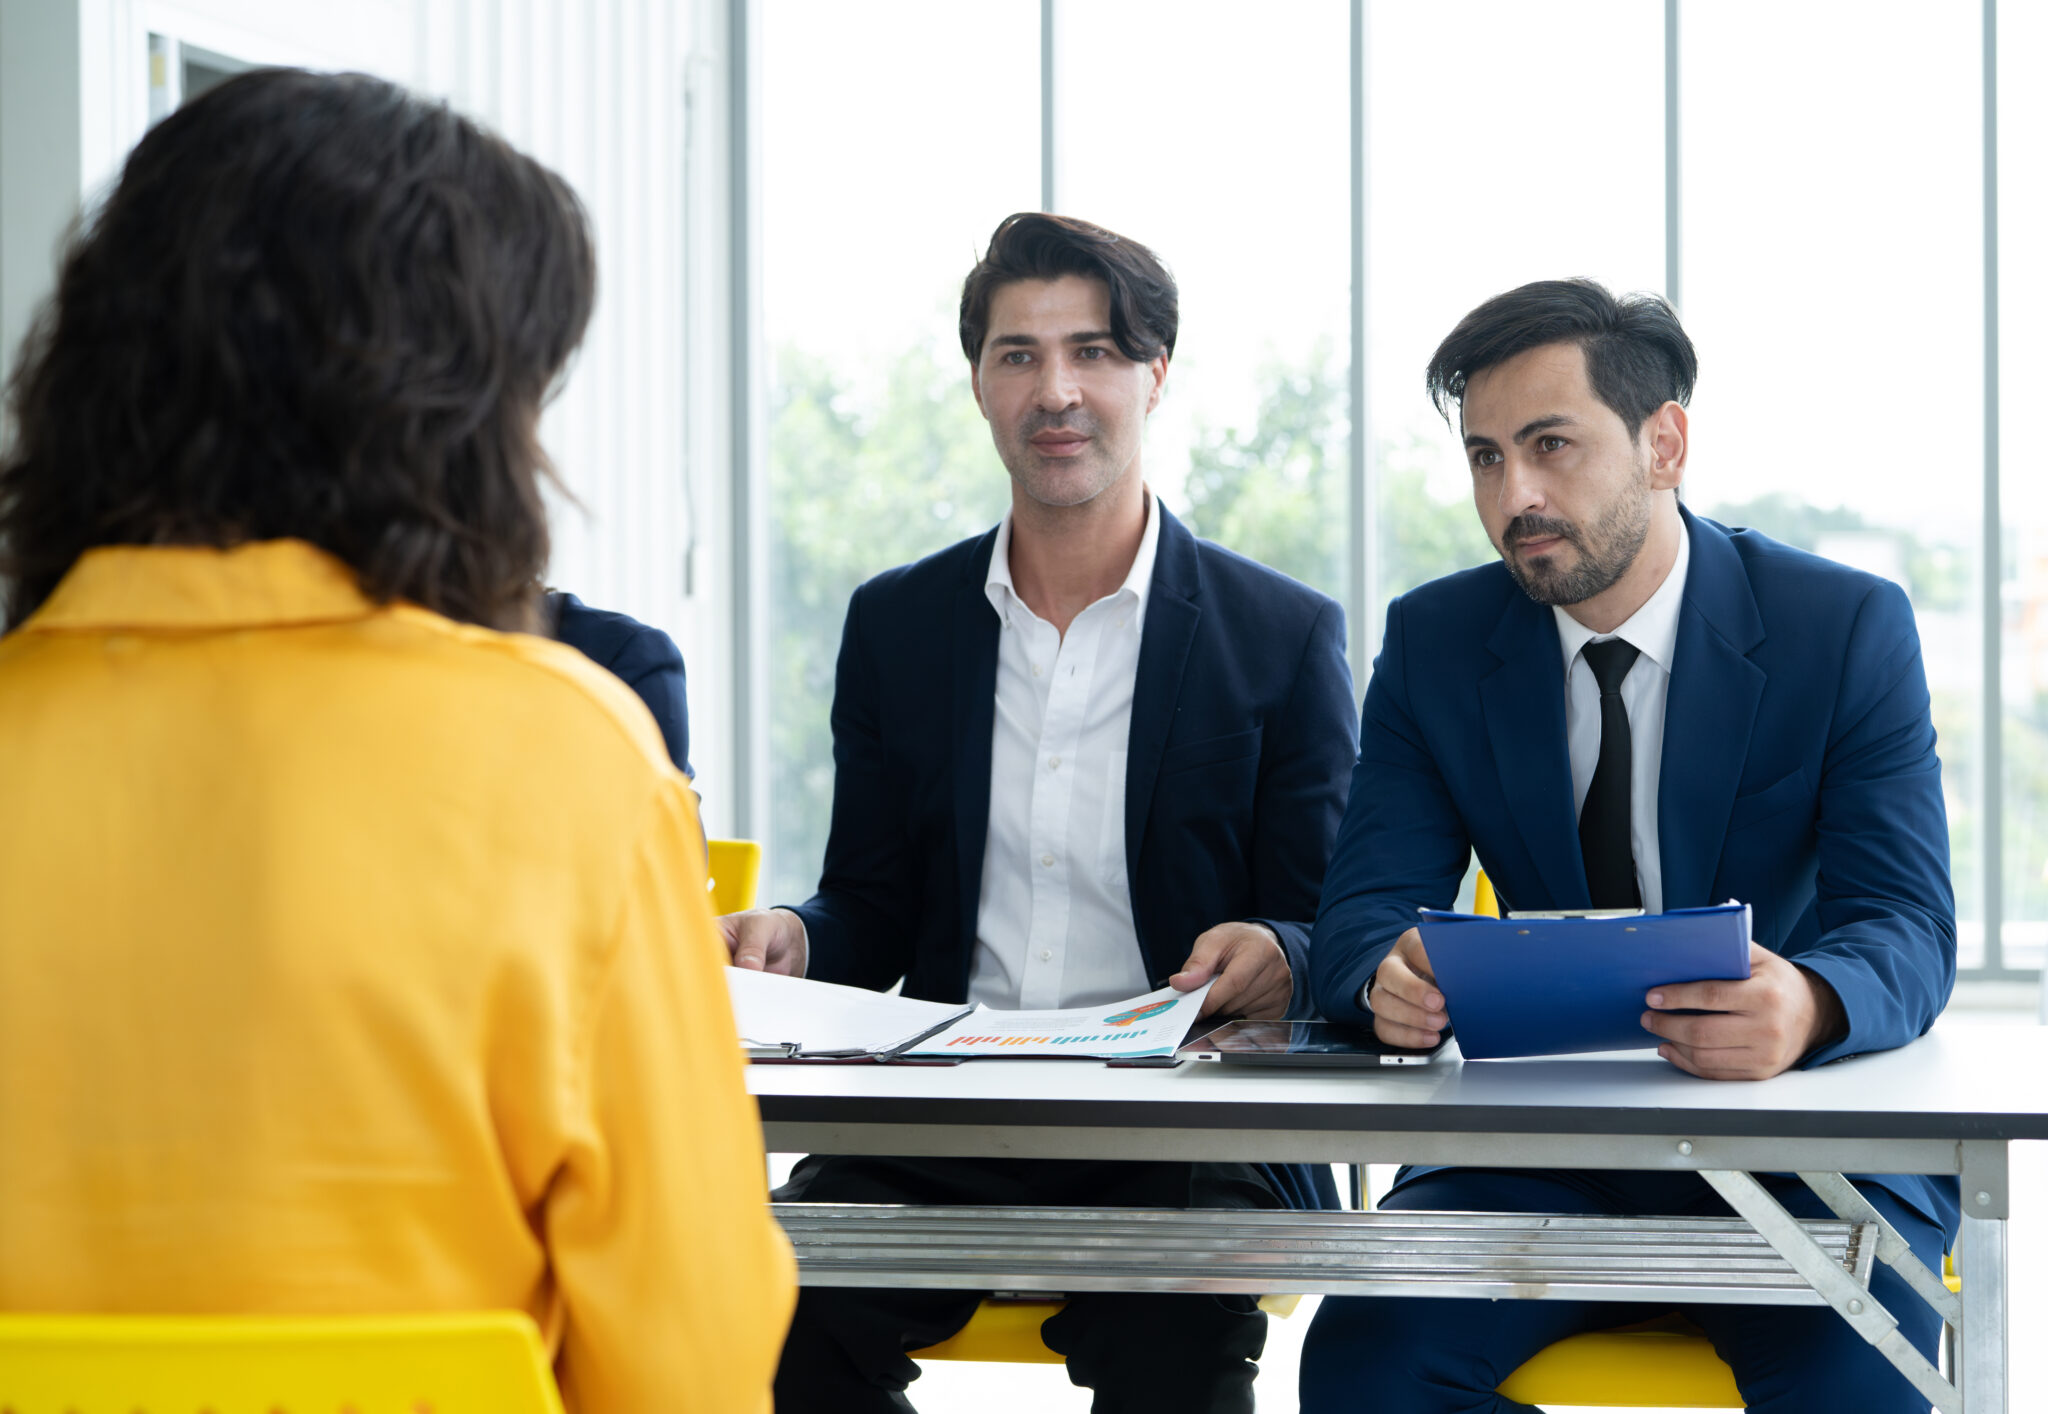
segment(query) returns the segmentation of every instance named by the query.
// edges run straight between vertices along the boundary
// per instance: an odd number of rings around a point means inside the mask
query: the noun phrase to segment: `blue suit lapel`
[[[1732,803],[1738,788],[1767,674],[1747,657],[1765,638],[1762,621],[1741,559],[1725,534],[1680,508],[1692,548],[1668,692],[1660,770],[1658,821],[1664,908],[1699,906],[1721,901],[1710,897]]]
[[[1587,907],[1590,901],[1577,834],[1567,742],[1561,648],[1552,610],[1515,590],[1486,645],[1499,665],[1479,683],[1482,710],[1506,805],[1541,878],[1545,899],[1509,899],[1518,906]]]
[[[1153,505],[1162,518],[1135,679],[1127,751],[1125,794],[1127,871],[1135,925],[1150,975],[1159,975],[1161,968],[1152,956],[1146,916],[1153,901],[1139,892],[1137,871],[1151,813],[1151,799],[1179,699],[1180,688],[1201,615],[1196,599],[1201,591],[1197,540],[1155,499]]]
[[[992,529],[968,561],[954,598],[951,651],[953,708],[953,780],[960,974],[964,997],[978,928],[979,889],[987,836],[997,660],[1001,622],[987,598],[985,586],[996,534]]]

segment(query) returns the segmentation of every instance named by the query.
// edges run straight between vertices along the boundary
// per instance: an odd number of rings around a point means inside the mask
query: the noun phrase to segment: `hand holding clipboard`
[[[1424,911],[1419,939],[1466,1058],[1479,1059],[1645,1048],[1659,1040],[1642,1025],[1650,990],[1703,981],[1741,980],[1750,977],[1750,913],[1747,905],[1733,904],[1650,915],[1633,912],[1489,918]]]
[[[1378,1034],[1402,1044],[1426,1044],[1432,1029],[1454,1021],[1464,1056],[1477,1059],[1648,1047],[1689,1073],[1718,1079],[1757,1079],[1778,1073],[1847,1025],[1839,1001],[1824,979],[1751,942],[1748,908],[1733,904],[1665,913],[1548,914],[1497,919],[1424,911],[1420,929],[1405,933],[1376,976],[1372,1002]]]

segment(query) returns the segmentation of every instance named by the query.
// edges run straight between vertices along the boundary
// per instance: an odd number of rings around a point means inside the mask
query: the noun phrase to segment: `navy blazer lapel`
[[[951,648],[953,708],[953,782],[959,946],[963,997],[978,930],[979,889],[987,836],[1000,621],[985,591],[996,534],[992,529],[968,559],[954,599]]]
[[[1198,541],[1155,497],[1153,504],[1162,518],[1134,685],[1127,751],[1125,810],[1127,869],[1134,920],[1142,950],[1154,975],[1145,915],[1151,900],[1141,896],[1137,886],[1137,870],[1151,812],[1151,798],[1176,712],[1181,685],[1202,612],[1197,601],[1201,586]]]
[[[1668,690],[1660,770],[1658,817],[1660,863],[1664,908],[1699,906],[1721,901],[1710,896],[1732,804],[1738,788],[1767,674],[1747,657],[1764,639],[1763,625],[1743,562],[1726,534],[1680,508],[1692,548]]]
[[[1507,808],[1542,879],[1548,898],[1525,902],[1510,895],[1510,902],[1522,906],[1586,908],[1590,901],[1577,835],[1565,719],[1565,687],[1560,643],[1552,610],[1515,588],[1486,646],[1500,662],[1479,684],[1483,714]]]

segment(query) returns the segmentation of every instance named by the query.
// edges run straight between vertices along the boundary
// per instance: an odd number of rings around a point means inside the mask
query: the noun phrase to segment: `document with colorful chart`
[[[1078,1057],[1104,1059],[1130,1059],[1172,1055],[1198,1016],[1210,983],[1185,993],[1167,987],[1135,998],[1091,1007],[1036,1011],[1008,1011],[979,1008],[905,1050],[903,1055],[920,1057]]]

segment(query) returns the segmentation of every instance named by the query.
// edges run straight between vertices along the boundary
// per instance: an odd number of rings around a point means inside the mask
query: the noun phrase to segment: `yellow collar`
[[[227,550],[184,546],[113,546],[91,549],[74,565],[39,610],[20,625],[19,632],[107,629],[216,629],[243,626],[320,623],[360,619],[376,610],[360,589],[354,572],[333,556],[305,542],[290,539],[246,543]]]

